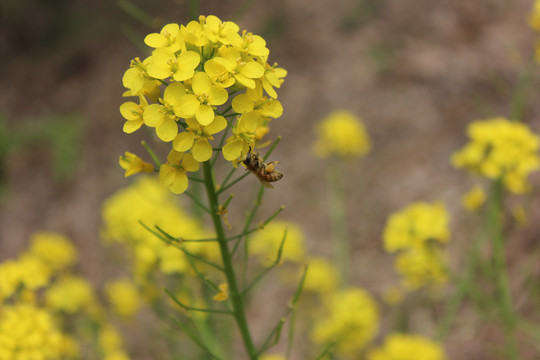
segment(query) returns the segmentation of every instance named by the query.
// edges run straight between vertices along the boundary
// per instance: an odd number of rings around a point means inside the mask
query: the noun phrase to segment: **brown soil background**
[[[263,215],[283,204],[287,207],[280,217],[298,223],[306,231],[308,248],[314,254],[330,255],[330,233],[326,209],[325,162],[312,157],[313,125],[334,109],[347,109],[362,118],[372,138],[373,150],[364,160],[350,162],[346,181],[349,189],[348,210],[354,260],[352,282],[380,296],[385,285],[396,281],[390,256],[381,251],[381,233],[388,215],[414,201],[443,201],[451,211],[453,238],[449,247],[456,267],[468,244],[459,197],[473,184],[467,175],[450,167],[449,156],[465,142],[464,128],[471,120],[512,115],[512,105],[537,38],[526,22],[533,1],[485,0],[356,0],[201,1],[200,13],[235,20],[241,27],[266,38],[271,59],[290,72],[278,94],[285,110],[283,117],[272,122],[271,136],[284,136],[273,157],[280,160],[285,177],[265,200]],[[81,271],[99,286],[112,270],[99,239],[101,201],[127,183],[117,163],[118,155],[127,150],[143,154],[139,141],[145,137],[143,131],[129,136],[122,132],[123,120],[117,110],[123,100],[121,78],[132,57],[144,55],[122,32],[133,31],[139,39],[155,30],[140,24],[109,1],[7,1],[0,6],[0,108],[10,129],[34,124],[49,115],[78,114],[85,120],[77,163],[69,179],[56,180],[51,169],[51,155],[47,145],[28,146],[9,154],[3,164],[4,195],[0,214],[0,261],[15,256],[35,230],[49,230],[64,233],[74,240],[82,252]],[[451,359],[493,359],[492,345],[501,340],[501,333],[493,327],[465,325],[451,335],[445,345]],[[538,241],[540,202],[535,192],[530,205],[530,225],[514,234],[508,246],[513,285],[518,288],[525,275],[517,266],[527,259]],[[159,1],[151,2],[133,1],[162,23],[171,22],[186,23],[187,1]],[[536,133],[540,133],[540,113],[538,73],[534,68],[524,98],[523,121],[528,122]],[[266,304],[264,312],[254,306],[250,314],[259,330],[276,310]],[[237,203],[239,212],[255,190],[255,184],[244,183]],[[540,352],[531,348],[523,354],[538,359]],[[540,262],[533,259],[534,268],[528,271],[538,275]],[[530,178],[539,187],[539,175]],[[516,289],[516,298],[528,296]],[[286,296],[275,289],[274,297]]]

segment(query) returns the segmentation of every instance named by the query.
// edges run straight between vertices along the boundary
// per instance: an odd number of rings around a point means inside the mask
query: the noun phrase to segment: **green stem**
[[[493,252],[494,268],[496,279],[496,283],[499,294],[500,304],[503,317],[503,323],[506,340],[506,346],[509,359],[519,359],[519,355],[516,335],[515,331],[516,325],[516,318],[512,306],[511,290],[509,285],[508,272],[505,254],[505,241],[502,224],[502,212],[503,206],[502,202],[503,186],[502,179],[498,179],[494,185],[492,200],[490,208],[489,217],[490,227],[493,233]]]
[[[245,311],[244,298],[239,290],[236,277],[223,226],[218,210],[219,205],[218,200],[218,196],[216,192],[214,179],[210,162],[206,161],[203,164],[204,177],[210,212],[217,237],[224,269],[228,284],[230,298],[233,305],[233,313],[243,341],[246,350],[251,360],[258,360],[257,351],[252,340],[247,322]]]

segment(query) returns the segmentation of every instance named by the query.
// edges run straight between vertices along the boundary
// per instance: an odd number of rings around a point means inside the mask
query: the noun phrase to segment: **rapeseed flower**
[[[108,282],[105,287],[105,290],[108,300],[111,305],[114,312],[125,317],[131,317],[138,311],[141,306],[140,294],[136,286],[129,280],[124,279]]]
[[[310,291],[322,295],[331,293],[337,289],[339,282],[339,274],[336,268],[332,264],[322,257],[313,257],[308,260],[309,270],[306,275],[303,288],[304,291]]]
[[[106,241],[113,241],[121,243],[130,248],[134,256],[134,269],[141,272],[137,275],[143,276],[156,267],[166,274],[184,273],[190,265],[182,252],[169,246],[150,232],[144,230],[139,223],[141,219],[150,227],[155,225],[165,230],[172,236],[193,239],[208,237],[199,222],[181,208],[167,189],[163,187],[157,179],[142,177],[129,186],[120,190],[104,202],[102,213],[104,224],[101,237]],[[183,245],[192,253],[201,254],[210,243],[187,243]]]
[[[54,360],[62,358],[61,347],[62,349],[62,335],[56,323],[51,314],[44,310],[31,305],[23,304],[25,305],[3,306],[0,312],[0,359],[33,359]]]
[[[449,216],[443,204],[439,203],[430,204],[426,203],[415,203],[402,210],[391,215],[387,222],[383,236],[385,250],[390,253],[399,252],[396,258],[395,267],[401,278],[403,286],[409,290],[439,285],[447,281],[446,267],[443,254],[437,245],[446,243],[450,238],[449,225]]]
[[[95,304],[95,295],[92,287],[86,279],[76,276],[70,275],[61,278],[47,289],[45,296],[46,302],[49,307],[58,311],[62,311],[69,314],[73,314],[78,312],[90,310]]]
[[[338,353],[349,356],[353,356],[361,351],[373,340],[377,333],[379,328],[379,316],[376,303],[368,292],[359,288],[349,288],[330,294],[325,303],[323,313],[317,314],[316,321],[311,332],[311,336],[314,342],[318,344],[324,344],[334,340],[336,341],[336,348]]]
[[[120,156],[119,161],[120,166],[125,170],[125,177],[127,177],[135,174],[144,172],[149,173],[153,172],[154,168],[152,164],[145,162],[136,155],[132,153],[126,151],[124,156]]]
[[[39,259],[50,268],[56,271],[59,271],[73,266],[78,261],[78,253],[76,248],[68,238],[60,234],[49,232],[36,232],[30,238],[30,246],[26,252],[28,254]]]
[[[531,188],[526,179],[531,173],[540,169],[540,156],[538,151],[540,147],[540,138],[530,130],[526,124],[511,121],[504,118],[493,118],[488,120],[476,121],[469,125],[467,131],[470,141],[459,151],[453,154],[451,160],[453,165],[458,168],[464,168],[475,174],[483,176],[493,180],[500,179],[509,191],[516,194],[523,194]]]
[[[334,112],[329,115],[316,127],[317,139],[313,146],[313,149],[316,155],[321,158],[327,158],[331,156],[335,156],[347,158],[352,157],[363,157],[371,150],[371,142],[363,124],[359,118],[347,111],[342,110]]]
[[[305,257],[305,249],[304,245],[305,239],[303,232],[298,225],[282,221],[273,221],[267,225],[260,231],[255,234],[250,240],[250,251],[254,254],[271,261],[277,258],[279,249],[282,242],[285,239],[282,250],[281,261],[294,261],[299,262]]]
[[[450,239],[449,222],[449,216],[444,205],[440,203],[431,204],[422,202],[418,202],[410,205],[404,209],[395,213],[391,214],[385,227],[383,237],[385,250],[389,252],[394,252],[402,249],[406,249],[424,245],[429,239],[441,243],[445,243]]]
[[[213,140],[213,134],[217,133],[223,130],[227,125],[225,118],[221,116],[216,116],[211,123],[206,126],[201,125],[198,121],[192,118],[186,119],[187,126],[186,131],[179,134],[173,141],[173,149],[179,152],[185,152],[191,149],[194,159],[200,162],[210,160],[213,150],[209,140]]]
[[[196,161],[191,153],[179,152],[175,150],[171,150],[167,158],[167,163],[160,166],[159,175],[161,183],[169,187],[172,192],[176,194],[181,194],[188,188],[188,181],[187,172],[193,172],[199,170],[199,162]]]
[[[473,212],[479,209],[485,203],[486,199],[486,195],[482,187],[478,186],[475,186],[468,192],[463,196],[462,200],[462,204],[465,209],[469,211]]]
[[[421,336],[416,335],[400,334],[395,333],[388,336],[385,340],[384,345],[370,351],[367,358],[369,360],[445,360],[446,356],[443,348],[440,344]]]
[[[235,166],[262,138],[268,131],[270,121],[282,115],[283,109],[277,98],[276,89],[280,88],[287,73],[284,69],[267,63],[269,51],[263,38],[246,31],[240,32],[239,26],[232,22],[224,22],[215,16],[200,16],[199,21],[191,21],[187,25],[167,24],[158,32],[147,35],[143,41],[153,49],[152,54],[143,60],[136,58],[130,63],[130,67],[124,74],[122,81],[127,90],[123,96],[138,97],[138,102],[128,101],[120,106],[120,111],[125,120],[124,129],[126,133],[134,132],[143,125],[154,128],[159,139],[164,142],[171,142],[174,150],[197,162],[209,161],[214,150],[222,152],[224,158]],[[187,187],[186,169],[173,171],[170,161],[160,171],[162,181],[175,193],[183,193]],[[217,133],[223,132],[227,127],[233,134],[219,151],[210,143]]]

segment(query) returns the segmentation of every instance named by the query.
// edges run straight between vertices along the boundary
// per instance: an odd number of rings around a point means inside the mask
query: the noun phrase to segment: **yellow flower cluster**
[[[142,276],[156,265],[164,274],[183,273],[189,268],[189,263],[182,251],[173,248],[142,227],[139,221],[143,220],[146,225],[152,228],[156,225],[175,237],[184,237],[188,239],[197,239],[209,237],[198,222],[180,208],[172,194],[155,179],[142,177],[128,187],[120,190],[104,202],[102,213],[104,224],[102,238],[107,241],[119,242],[132,248],[134,256],[134,266],[137,276]],[[196,243],[190,242],[183,245],[191,253],[202,255],[215,249],[207,243]]]
[[[467,210],[472,212],[477,210],[482,207],[486,200],[486,195],[482,187],[478,186],[475,186],[467,193],[463,196],[462,201],[463,207]]]
[[[313,341],[318,344],[324,344],[333,340],[337,341],[336,348],[339,354],[355,356],[377,335],[379,324],[379,316],[375,301],[372,298],[365,290],[358,288],[349,288],[332,293],[326,300],[322,314],[318,315],[311,334]]]
[[[105,289],[109,302],[112,306],[113,310],[120,316],[129,317],[133,316],[138,311],[142,304],[138,289],[132,281],[125,279],[112,281],[107,283]]]
[[[62,358],[62,335],[55,322],[51,314],[45,310],[41,309],[29,304],[21,304],[13,306],[3,306],[0,310],[0,359],[34,359],[53,360]]]
[[[331,114],[326,118],[316,127],[317,139],[313,146],[314,151],[317,156],[321,158],[327,158],[331,156],[346,157],[363,157],[370,151],[371,147],[370,139],[361,120],[351,113],[347,111],[337,111]]]
[[[447,281],[447,275],[441,250],[437,247],[435,243],[446,243],[450,236],[449,227],[449,216],[443,204],[439,203],[432,204],[424,203],[415,203],[402,210],[391,215],[387,222],[383,236],[385,250],[391,253],[399,251],[395,263],[397,271],[401,276],[403,285],[410,290],[432,285],[441,284]]]
[[[254,147],[264,134],[271,119],[281,117],[283,110],[274,88],[280,87],[287,72],[283,69],[267,63],[269,51],[263,38],[245,31],[239,34],[239,27],[233,22],[221,20],[215,16],[200,16],[199,21],[191,21],[186,26],[173,23],[165,25],[160,32],[147,35],[143,42],[154,50],[151,55],[142,61],[136,57],[123,77],[123,84],[128,89],[123,96],[137,97],[139,102],[127,102],[121,105],[120,111],[125,120],[124,129],[125,133],[132,133],[144,125],[155,129],[157,135],[163,142],[172,142],[172,148],[165,164],[160,167],[160,180],[175,193],[183,193],[188,185],[187,172],[197,171],[200,163],[210,159],[214,150],[210,142],[216,134],[228,128],[232,133],[223,146],[222,152],[225,159],[234,162],[246,154],[250,147]]]
[[[43,232],[32,235],[30,247],[15,260],[8,260],[0,264],[0,303],[15,294],[18,289],[23,288],[31,291],[35,291],[48,285],[52,277],[67,269],[76,262],[78,255],[76,250],[69,240],[61,235],[53,233]]]
[[[250,241],[250,249],[251,253],[265,259],[273,261],[277,257],[280,246],[286,234],[285,241],[283,245],[281,259],[283,261],[301,261],[305,258],[304,235],[299,226],[293,223],[281,221],[272,221],[261,230],[254,235]]]
[[[454,166],[463,168],[491,179],[501,179],[508,190],[517,194],[525,193],[531,187],[526,180],[529,174],[540,169],[540,157],[538,151],[540,147],[540,138],[532,132],[527,125],[517,122],[513,122],[503,118],[495,118],[482,121],[475,121],[469,125],[467,132],[471,140],[464,148],[454,154],[451,159]]]
[[[445,360],[446,356],[444,350],[441,345],[429,339],[420,336],[414,335],[399,334],[395,333],[388,336],[385,340],[384,345],[369,352],[367,359],[372,360]]]

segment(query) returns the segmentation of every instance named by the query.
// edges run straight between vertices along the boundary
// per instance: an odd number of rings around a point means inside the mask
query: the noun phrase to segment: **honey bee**
[[[242,162],[246,167],[247,171],[248,170],[256,176],[263,186],[269,188],[273,188],[271,182],[275,182],[279,180],[283,177],[282,173],[275,169],[275,165],[279,164],[279,161],[273,161],[265,164],[263,160],[258,153],[253,153],[250,148]]]

